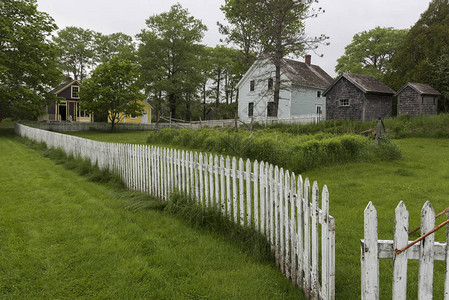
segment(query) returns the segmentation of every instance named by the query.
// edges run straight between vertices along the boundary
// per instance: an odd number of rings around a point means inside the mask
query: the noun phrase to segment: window
[[[321,97],[321,93],[323,93],[321,91],[317,91],[316,97],[319,98]]]
[[[273,78],[269,78],[268,81],[268,90],[272,90],[273,88]]]
[[[350,106],[349,103],[349,99],[345,98],[344,99],[340,99],[340,101],[339,105],[342,106]]]
[[[250,82],[250,91],[254,91],[255,89],[255,82],[256,81],[252,80]]]
[[[318,105],[316,107],[316,113],[320,115],[322,114],[322,106]]]
[[[248,103],[248,117],[252,117],[254,112],[254,103]]]
[[[274,102],[268,102],[267,105],[267,116],[270,117],[275,117],[277,116],[276,111],[276,107]]]
[[[72,98],[79,98],[79,86],[73,86],[71,87],[72,89]]]

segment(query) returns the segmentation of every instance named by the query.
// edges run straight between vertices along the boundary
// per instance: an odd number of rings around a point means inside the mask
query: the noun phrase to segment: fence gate
[[[418,299],[425,300],[432,299],[433,295],[433,267],[434,261],[446,261],[444,289],[444,299],[449,300],[449,247],[447,246],[449,238],[449,229],[448,220],[435,227],[435,212],[428,200],[424,205],[421,212],[421,237],[415,241],[409,241],[409,214],[404,203],[401,201],[398,205],[395,211],[395,217],[394,240],[378,240],[377,224],[378,226],[377,212],[371,201],[364,211],[364,240],[361,240],[361,299],[379,299],[379,258],[386,258],[393,259],[393,284],[392,299],[398,300],[407,298],[407,264],[409,259],[419,260]],[[433,232],[445,226],[447,227],[446,236],[446,243],[435,242]],[[449,210],[445,209],[447,219],[449,219]]]

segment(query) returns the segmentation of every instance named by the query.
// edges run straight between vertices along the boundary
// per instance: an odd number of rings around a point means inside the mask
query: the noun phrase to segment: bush
[[[147,139],[149,143],[205,152],[209,152],[267,162],[297,173],[303,172],[314,168],[326,166],[333,164],[364,160],[385,159],[389,160],[401,156],[398,148],[391,142],[378,147],[374,147],[374,140],[360,135],[350,134],[335,135],[327,133],[301,135],[279,132],[271,128],[254,132],[232,129],[204,129],[198,130],[176,129],[164,129],[158,132],[152,132]],[[174,138],[170,141],[166,138],[170,136]]]

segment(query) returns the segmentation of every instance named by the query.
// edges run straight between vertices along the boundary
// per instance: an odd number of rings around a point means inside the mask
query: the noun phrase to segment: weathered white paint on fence
[[[16,124],[16,133],[38,142],[45,142],[50,148],[61,148],[68,154],[86,159],[92,163],[119,175],[128,188],[152,194],[164,201],[168,201],[170,194],[176,190],[193,198],[198,204],[206,209],[215,208],[236,224],[253,228],[265,236],[272,247],[278,265],[286,277],[303,289],[309,298],[318,299],[335,299],[335,229],[334,220],[329,214],[329,196],[326,186],[323,187],[321,210],[319,206],[319,192],[317,182],[313,183],[312,191],[308,179],[303,183],[302,177],[289,172],[267,163],[247,160],[245,164],[241,158],[217,156],[180,150],[176,150],[152,146],[104,143],[28,127]],[[321,225],[321,271],[319,269],[319,255],[320,243],[318,239],[319,225]],[[321,282],[317,275],[321,272]]]
[[[449,285],[448,281],[449,275],[448,247],[447,242],[449,239],[449,225],[447,225],[446,243],[435,242],[435,238],[434,234],[430,234],[422,240],[401,252],[396,253],[395,250],[403,248],[412,243],[408,241],[409,218],[409,214],[404,203],[401,201],[396,208],[395,213],[394,240],[378,240],[377,221],[377,212],[371,201],[365,209],[364,228],[364,240],[361,240],[361,284],[362,299],[379,299],[379,258],[386,258],[393,259],[393,299],[406,299],[407,295],[407,265],[409,259],[419,260],[418,295],[418,299],[433,299],[434,260],[446,261],[444,300],[449,300]],[[421,213],[421,234],[424,235],[435,228],[435,213],[429,201],[424,204]],[[447,216],[449,219],[449,211]]]

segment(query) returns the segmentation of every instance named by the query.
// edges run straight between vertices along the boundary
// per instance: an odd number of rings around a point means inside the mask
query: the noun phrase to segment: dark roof
[[[54,89],[50,91],[52,92],[50,93],[58,94],[60,92],[73,84],[81,85],[80,84],[78,80],[68,80],[70,81],[66,81]]]
[[[408,86],[415,90],[417,92],[421,95],[425,95],[440,96],[441,94],[436,90],[434,88],[427,84],[417,83],[411,83],[409,82],[403,86],[396,94],[397,95]]]
[[[285,75],[291,80],[293,84],[302,85],[312,87],[316,87],[325,89],[333,83],[333,78],[318,66],[313,64],[309,65],[303,62],[296,61],[288,59],[283,59],[282,64],[282,70]]]
[[[334,82],[322,95],[326,95],[329,90],[342,78],[345,78],[366,94],[370,93],[371,94],[379,94],[394,95],[395,92],[378,79],[372,76],[356,74],[346,73],[342,73]]]

